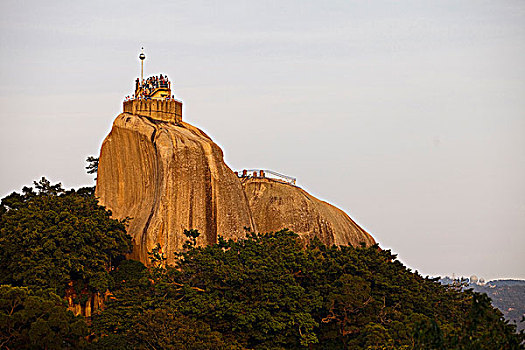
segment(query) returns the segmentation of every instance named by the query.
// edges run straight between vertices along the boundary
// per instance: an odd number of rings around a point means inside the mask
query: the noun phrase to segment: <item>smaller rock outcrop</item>
[[[316,236],[325,244],[347,245],[358,246],[363,243],[367,246],[375,244],[374,239],[348,216],[345,212],[326,202],[319,200],[302,189],[293,185],[269,178],[253,177],[240,178],[249,202],[249,204],[254,222],[259,232],[270,232],[287,228],[308,240]]]

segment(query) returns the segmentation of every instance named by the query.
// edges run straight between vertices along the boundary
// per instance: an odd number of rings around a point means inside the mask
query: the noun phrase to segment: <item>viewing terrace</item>
[[[296,178],[285,175],[275,172],[271,170],[259,169],[245,169],[241,172],[235,171],[235,173],[238,177],[242,179],[255,178],[265,178],[292,185],[296,187]]]

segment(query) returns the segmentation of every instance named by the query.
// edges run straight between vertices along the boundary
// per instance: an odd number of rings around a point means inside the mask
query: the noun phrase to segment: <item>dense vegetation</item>
[[[43,177],[39,182],[35,182],[35,188],[24,187],[21,193],[13,193],[2,199],[0,206],[0,286],[0,349],[80,347],[89,333],[84,318],[75,316],[66,308],[65,295],[75,296],[74,303],[83,304],[93,293],[104,292],[113,285],[110,272],[131,248],[131,237],[126,234],[124,223],[110,218],[111,214],[98,204],[94,197],[92,188],[65,191],[60,184],[52,185]]]
[[[93,291],[104,291],[112,285],[109,270],[131,250],[131,238],[127,235],[124,223],[109,218],[111,214],[98,204],[90,188],[66,191],[62,189],[60,184],[52,185],[44,178],[35,184],[35,188],[24,187],[21,194],[15,192],[1,200],[0,207],[0,282],[19,286],[53,288],[62,296],[70,281],[80,288],[86,286]]]
[[[151,264],[147,267],[139,262],[121,258],[130,248],[130,238],[125,234],[124,223],[109,219],[109,212],[98,206],[90,190],[66,191],[43,180],[36,184],[36,190],[25,187],[22,194],[13,194],[3,199],[0,211],[0,284],[6,284],[0,288],[0,348],[72,348],[85,347],[97,349],[520,349],[524,336],[515,332],[515,327],[504,321],[500,312],[493,308],[485,295],[440,285],[436,280],[422,277],[403,266],[391,252],[374,247],[328,247],[315,240],[306,245],[296,234],[286,230],[264,234],[248,233],[246,239],[235,242],[221,239],[214,245],[199,248],[196,243],[199,234],[196,230],[185,231],[188,240],[175,266],[166,266],[166,253],[158,245],[150,254]],[[108,289],[112,292],[105,304],[92,318],[90,326],[66,310],[62,297],[72,282],[95,293]]]
[[[126,261],[115,274],[115,280],[126,281],[115,285],[115,299],[108,303],[107,308],[93,319],[93,327],[103,344],[119,344],[125,348],[181,348],[169,343],[176,340],[168,334],[139,332],[146,329],[156,329],[168,322],[173,325],[172,332],[184,333],[187,318],[197,322],[204,335],[199,346],[186,348],[218,349],[239,347],[253,349],[518,349],[521,337],[514,332],[514,327],[503,321],[501,313],[490,305],[490,300],[484,295],[442,286],[436,280],[425,278],[408,270],[389,252],[377,248],[327,247],[316,241],[305,248],[294,233],[285,230],[267,234],[250,234],[246,239],[237,242],[221,240],[215,246],[195,247],[196,231],[186,231],[189,241],[176,267],[165,267],[159,247],[152,252],[153,268],[147,269],[136,262]],[[221,342],[205,342],[213,337]]]
[[[86,345],[85,337],[88,333],[86,322],[82,316],[75,317],[65,306],[65,301],[50,290],[32,289],[25,287],[15,287],[7,285],[0,285],[0,349],[35,349],[44,348],[49,349],[76,348]]]

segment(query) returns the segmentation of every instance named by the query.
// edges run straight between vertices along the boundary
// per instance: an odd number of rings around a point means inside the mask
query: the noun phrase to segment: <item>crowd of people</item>
[[[170,89],[171,88],[171,84],[167,76],[165,75],[160,74],[158,77],[156,76],[149,77],[140,84],[140,81],[138,77],[136,80],[136,91],[140,88],[148,93],[148,94],[154,91],[155,89],[160,88],[166,88]]]
[[[143,80],[141,85],[139,77],[135,80],[135,94],[129,95],[125,97],[124,101],[128,101],[136,99],[150,99],[152,94],[156,89],[161,88],[169,89],[171,93],[171,83],[166,75],[161,74],[158,76],[152,76],[148,78]],[[174,99],[174,95],[168,95],[165,99],[167,100]]]

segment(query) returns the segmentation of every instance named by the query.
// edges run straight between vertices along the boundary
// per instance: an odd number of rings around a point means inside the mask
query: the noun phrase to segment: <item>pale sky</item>
[[[145,75],[168,73],[176,96],[184,101],[184,120],[203,129],[224,151],[226,163],[233,169],[266,168],[296,177],[299,185],[314,195],[343,209],[381,244],[399,255],[401,261],[424,275],[476,275],[488,279],[525,277],[525,1],[420,1],[81,1],[0,1],[0,154],[1,160],[0,193],[2,197],[44,176],[69,188],[93,184],[93,177],[85,174],[85,157],[99,154],[100,145],[121,109],[122,98],[132,92],[135,78],[140,74],[139,54],[141,45],[146,49]]]

